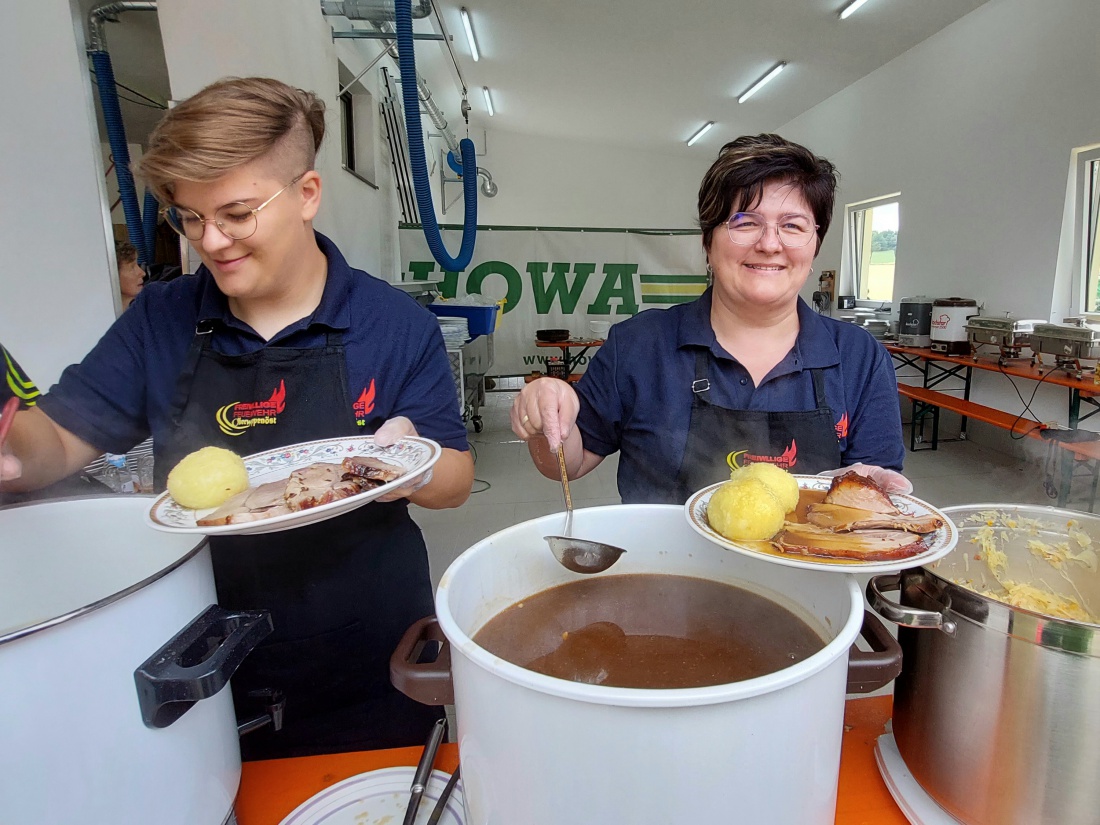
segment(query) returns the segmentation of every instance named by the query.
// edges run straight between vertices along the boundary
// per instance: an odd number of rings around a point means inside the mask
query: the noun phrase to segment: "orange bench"
[[[1085,462],[1086,476],[1091,477],[1090,513],[1095,505],[1098,482],[1100,478],[1100,440],[1071,441],[1042,436],[1042,431],[1046,428],[1039,422],[1021,415],[1015,415],[952,395],[918,386],[898,383],[898,391],[901,396],[911,400],[913,407],[910,450],[917,451],[916,445],[922,438],[924,418],[931,418],[932,426],[931,446],[923,448],[935,450],[938,446],[939,412],[941,408],[953,411],[960,415],[1008,430],[1015,437],[1027,437],[1053,442],[1065,451],[1061,465],[1062,486],[1059,490],[1059,506],[1065,506],[1074,474],[1075,460]]]
[[[945,393],[913,385],[898,383],[899,394],[913,402],[913,423],[910,449],[915,452],[917,443],[923,439],[918,433],[918,423],[930,416],[932,423],[932,433],[931,446],[922,449],[938,449],[939,409],[948,409],[966,418],[983,422],[1008,430],[1015,436],[1027,436],[1039,439],[1043,427],[1038,421],[1009,413]]]

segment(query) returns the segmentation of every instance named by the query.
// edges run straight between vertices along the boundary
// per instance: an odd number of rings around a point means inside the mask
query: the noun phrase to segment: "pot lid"
[[[1003,331],[1007,332],[1028,333],[1033,331],[1035,325],[1044,322],[1037,320],[1017,319],[1012,317],[984,316],[971,316],[967,321],[967,329]]]
[[[934,306],[941,307],[976,307],[977,303],[974,299],[951,297],[949,298],[940,298],[936,299],[932,302]]]
[[[0,645],[108,604],[140,589],[183,563],[206,542],[205,536],[171,535],[152,530],[143,523],[143,514],[152,500],[151,496],[128,494],[55,500],[0,508]]]
[[[1054,341],[1083,342],[1095,342],[1100,341],[1100,329],[1092,326],[1078,326],[1070,324],[1036,323],[1032,332],[1033,338],[1046,339]]]

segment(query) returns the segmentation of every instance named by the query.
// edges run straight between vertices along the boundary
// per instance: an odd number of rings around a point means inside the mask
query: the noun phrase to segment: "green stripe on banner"
[[[707,276],[703,275],[670,275],[642,274],[639,276],[641,284],[654,283],[677,284],[707,284]]]
[[[699,295],[643,295],[640,302],[644,304],[665,305],[687,303],[698,299]]]

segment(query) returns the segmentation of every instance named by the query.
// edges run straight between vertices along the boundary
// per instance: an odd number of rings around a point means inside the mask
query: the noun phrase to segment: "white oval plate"
[[[937,560],[948,554],[956,545],[958,537],[955,526],[948,516],[933,506],[910,495],[890,494],[890,500],[905,514],[918,516],[935,515],[944,521],[944,526],[925,538],[928,549],[918,554],[897,560],[863,562],[852,559],[841,559],[795,554],[772,549],[765,550],[750,543],[739,543],[726,538],[710,527],[706,517],[706,509],[711,496],[724,482],[720,482],[702,489],[691,496],[685,505],[685,514],[690,525],[695,531],[714,543],[739,553],[784,565],[806,569],[829,570],[844,573],[881,573],[917,567]],[[828,490],[834,478],[812,475],[794,475],[801,489]]]
[[[348,778],[314,795],[283,819],[280,825],[397,825],[403,821],[410,797],[410,789],[415,772],[414,767],[396,767],[372,771]],[[445,772],[434,770],[431,775],[414,821],[415,825],[425,825],[450,776]],[[462,794],[462,780],[459,779],[447,801],[439,821],[440,825],[464,825]]]
[[[285,479],[295,470],[320,462],[338,463],[348,456],[369,456],[405,467],[405,474],[392,482],[334,502],[292,513],[247,523],[199,527],[197,520],[213,512],[216,508],[198,510],[182,507],[166,492],[156,498],[144,516],[149,527],[166,532],[214,535],[239,535],[268,533],[293,528],[328,519],[366,504],[397,488],[408,484],[429,470],[441,456],[442,448],[438,443],[425,438],[409,436],[388,448],[377,446],[372,436],[319,440],[254,454],[243,459],[252,486]]]

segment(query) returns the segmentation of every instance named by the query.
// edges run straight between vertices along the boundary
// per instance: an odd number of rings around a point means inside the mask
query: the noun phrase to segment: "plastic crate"
[[[498,306],[494,305],[486,306],[466,306],[445,302],[428,304],[428,309],[438,316],[447,317],[459,317],[467,319],[470,338],[494,333],[498,312]]]

